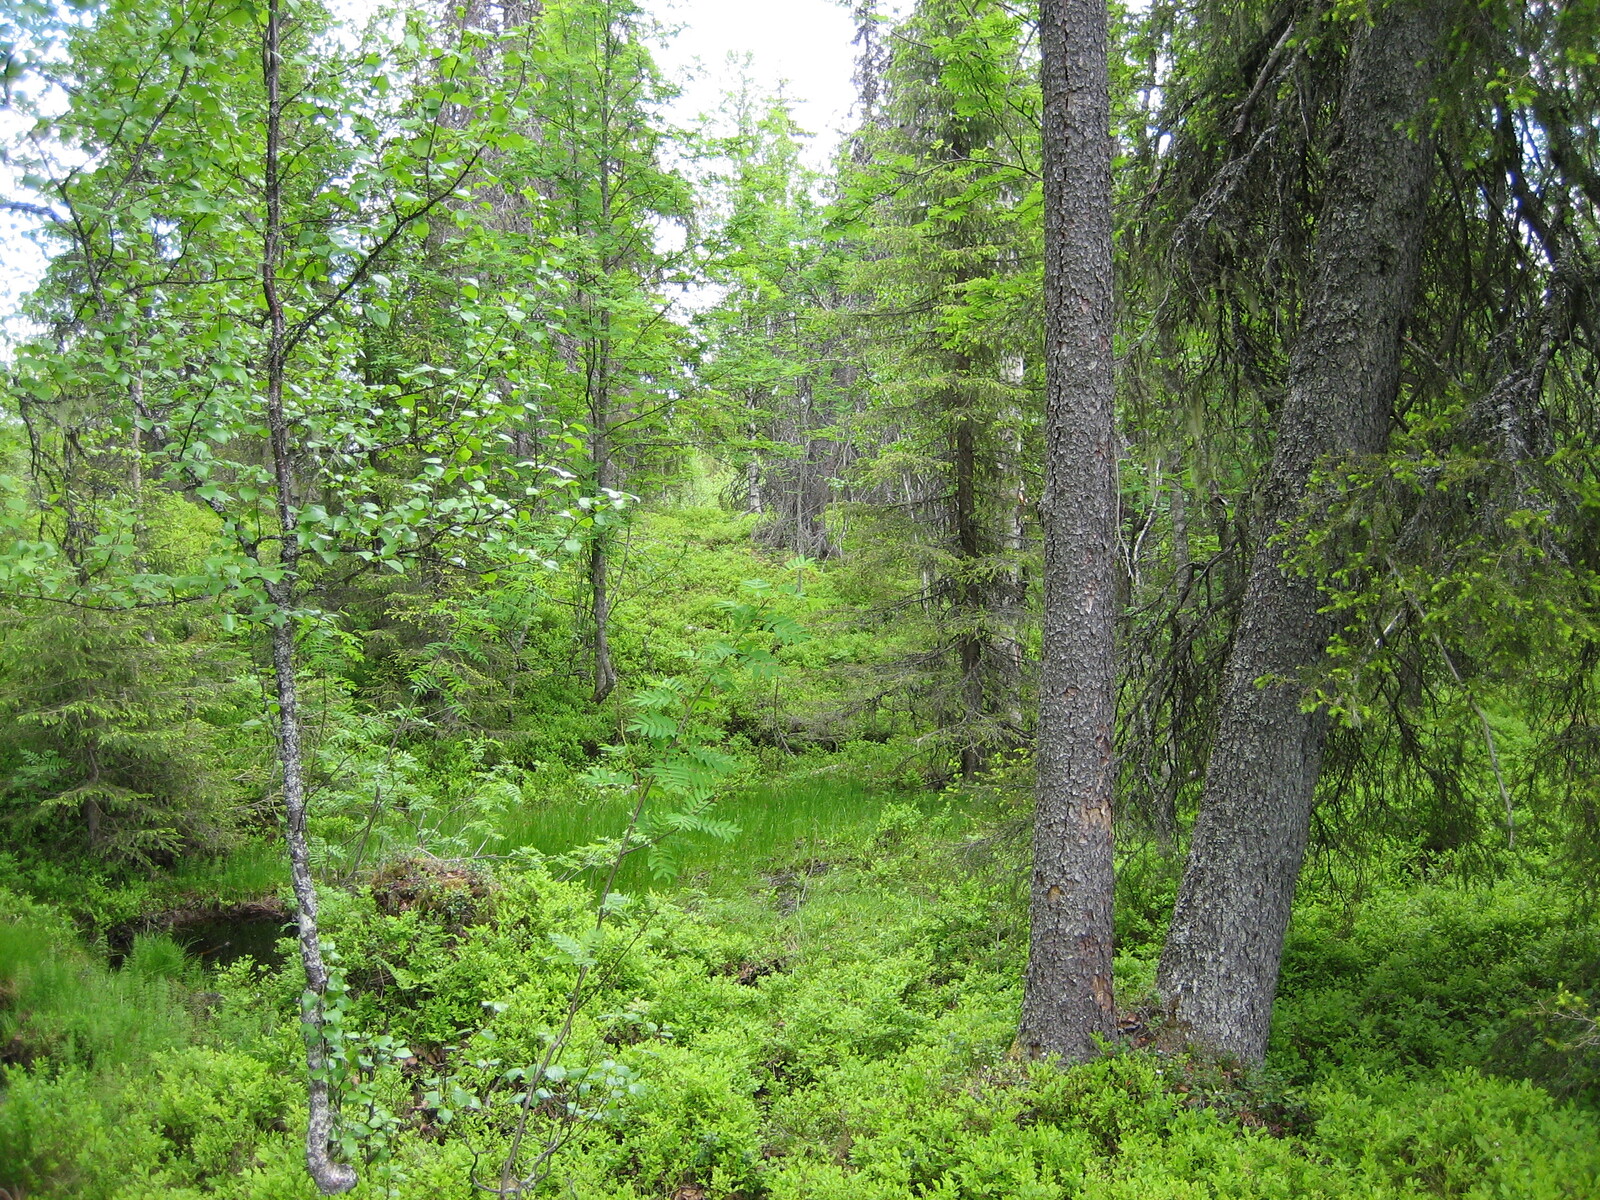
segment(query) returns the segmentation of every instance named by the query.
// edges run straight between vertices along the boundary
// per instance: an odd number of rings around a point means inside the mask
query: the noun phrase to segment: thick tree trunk
[[[1264,1058],[1286,927],[1303,856],[1328,723],[1325,710],[1304,711],[1304,674],[1322,660],[1331,630],[1316,583],[1287,568],[1278,530],[1300,510],[1313,469],[1329,460],[1382,450],[1398,385],[1401,326],[1413,304],[1432,162],[1431,140],[1419,130],[1437,71],[1442,15],[1436,2],[1400,0],[1354,36],[1315,243],[1312,289],[1305,320],[1291,354],[1289,382],[1260,513],[1255,549],[1223,689],[1218,725],[1188,859],[1157,981],[1169,1008],[1191,1041],[1255,1064]]]
[[[1095,1036],[1110,1036],[1116,1022],[1112,982],[1112,831],[1116,494],[1113,422],[1112,271],[1107,21],[1105,0],[1042,0],[1041,21],[1044,140],[1047,461],[1041,512],[1045,547],[1043,653],[1037,745],[1038,795],[1031,888],[1031,940],[1018,1044],[1023,1055],[1081,1061],[1096,1053]]]

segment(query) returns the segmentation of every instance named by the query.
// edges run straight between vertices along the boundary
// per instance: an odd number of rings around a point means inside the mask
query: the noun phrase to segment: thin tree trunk
[[[1003,550],[1008,560],[998,579],[996,602],[998,611],[997,650],[999,663],[996,682],[995,709],[1006,727],[1005,741],[1013,746],[1026,735],[1026,723],[1023,711],[1022,683],[1024,675],[1027,610],[1027,581],[1024,568],[1028,499],[1023,464],[1023,415],[1012,406],[1004,416],[1013,425],[1006,456],[999,469]],[[1019,361],[1017,384],[1021,384],[1023,368]]]
[[[994,635],[999,598],[984,557],[993,550],[995,531],[984,526],[994,515],[985,511],[980,494],[985,469],[998,473],[999,464],[983,455],[975,393],[973,355],[962,349],[940,348],[936,356],[945,383],[933,399],[944,427],[950,487],[944,514],[955,558],[948,571],[949,618],[959,677],[953,726],[959,738],[959,768],[963,779],[971,780],[987,765],[995,748],[995,716],[999,703],[998,655]],[[946,249],[959,252],[960,262],[945,287],[949,295],[958,295],[982,273],[970,254],[983,235],[964,220],[956,222],[942,241]],[[952,109],[937,136],[936,149],[950,163],[965,163],[975,151],[970,120]]]
[[[979,563],[984,549],[977,500],[977,437],[974,419],[960,414],[953,422],[950,451],[954,480],[950,517],[955,537],[957,559],[953,609],[960,673],[962,745],[960,751],[961,777],[970,781],[984,766],[988,758],[987,691],[985,684],[988,590],[980,579]],[[953,373],[962,376],[970,374],[971,365],[966,355],[956,355],[952,364]],[[948,395],[949,402],[958,409],[964,407],[965,400],[954,386]]]
[[[1429,137],[1418,133],[1437,71],[1442,16],[1438,4],[1400,0],[1354,36],[1328,174],[1327,199],[1317,226],[1310,303],[1295,347],[1238,627],[1223,685],[1219,719],[1188,859],[1158,977],[1162,996],[1192,1041],[1255,1064],[1264,1058],[1286,927],[1303,856],[1328,723],[1326,710],[1304,711],[1304,674],[1323,659],[1331,629],[1317,584],[1287,566],[1278,530],[1300,509],[1313,470],[1331,458],[1372,454],[1383,448],[1398,383],[1401,326],[1413,303],[1433,156]]]
[[[1170,487],[1170,513],[1173,541],[1173,566],[1175,574],[1181,579],[1188,573],[1191,563],[1187,513],[1187,487],[1182,459],[1178,458],[1174,461]]]
[[[136,335],[128,341],[126,352],[130,376],[128,391],[130,411],[129,455],[130,459],[129,482],[134,512],[132,565],[135,571],[143,571],[146,566],[145,555],[149,539],[145,516],[145,483],[143,467],[143,452],[144,442],[141,422],[147,419],[142,362],[139,356],[141,338]],[[141,306],[141,315],[147,311]]]
[[[591,443],[596,486],[601,493],[614,485],[610,423],[614,352],[609,305],[602,296],[598,330],[591,353],[590,398],[592,437]],[[595,704],[603,702],[616,687],[617,675],[609,651],[611,604],[608,587],[609,559],[609,534],[604,528],[597,528],[589,546],[589,575],[594,645],[594,684],[592,699]],[[600,164],[599,171],[600,231],[608,237],[612,232],[612,187],[609,91],[603,105]],[[612,47],[609,28],[606,35],[607,83]],[[621,266],[620,260],[606,259],[606,275]],[[604,289],[607,280],[601,278],[596,287]]]
[[[278,752],[283,781],[286,838],[296,910],[297,937],[308,986],[301,1006],[306,1034],[309,1114],[306,1149],[307,1167],[316,1185],[325,1195],[352,1190],[358,1179],[352,1167],[332,1161],[329,1152],[333,1123],[324,1038],[324,999],[329,980],[320,942],[316,892],[311,872],[306,834],[306,802],[300,725],[295,678],[295,621],[286,618],[272,630],[272,657],[278,708]],[[290,606],[289,597],[276,598],[285,617]]]
[[[609,652],[609,633],[611,606],[608,584],[609,568],[609,530],[597,527],[589,545],[589,579],[591,595],[591,616],[593,624],[594,673],[593,702],[600,703],[608,697],[617,684],[617,675]],[[602,406],[592,443],[597,487],[602,490],[611,487],[610,450],[603,424],[607,417]]]
[[[832,552],[824,517],[831,498],[823,475],[831,460],[828,446],[813,434],[817,423],[814,408],[814,392],[811,378],[808,374],[799,380],[796,395],[798,406],[798,439],[803,442],[804,453],[800,461],[795,489],[796,528],[795,544],[798,554],[819,559],[828,557]]]
[[[617,677],[609,649],[611,602],[609,593],[610,535],[606,527],[596,526],[589,544],[588,562],[594,659],[592,699],[594,703],[603,702],[616,686]],[[597,499],[613,486],[612,447],[610,441],[609,369],[610,361],[609,320],[602,314],[600,344],[593,350],[590,388],[591,450]]]
[[[1041,7],[1045,221],[1047,475],[1041,509],[1045,549],[1043,652],[1037,744],[1038,795],[1031,888],[1031,941],[1018,1043],[1023,1055],[1081,1061],[1096,1053],[1096,1036],[1110,1036],[1116,1023],[1112,981],[1112,831],[1116,492],[1113,423],[1112,275],[1107,16],[1104,0],[1044,0]]]
[[[753,448],[758,433],[756,423],[752,420],[746,427],[747,437],[753,445],[746,466],[746,510],[753,515],[761,515],[764,511],[762,485],[762,464],[760,456]],[[755,402],[752,398],[750,408],[755,409]]]
[[[81,803],[81,815],[86,825],[88,850],[92,855],[100,852],[102,836],[102,810],[98,800],[86,799]]]
[[[353,1167],[332,1161],[328,1150],[333,1128],[324,1039],[324,1001],[328,980],[317,923],[317,901],[305,833],[306,813],[301,735],[296,693],[295,610],[298,552],[289,429],[283,399],[287,349],[286,318],[278,287],[283,228],[280,165],[282,103],[280,97],[282,11],[279,0],[269,0],[263,48],[263,77],[268,100],[264,183],[266,214],[263,231],[262,283],[268,326],[264,381],[270,453],[274,469],[281,540],[279,562],[281,581],[268,585],[268,595],[276,609],[272,633],[272,657],[278,708],[277,738],[285,807],[285,827],[300,951],[307,982],[303,1005],[308,1076],[307,1168],[315,1184],[325,1195],[349,1191],[359,1182]]]

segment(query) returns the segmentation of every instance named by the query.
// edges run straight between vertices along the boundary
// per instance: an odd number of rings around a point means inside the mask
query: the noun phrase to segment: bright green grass
[[[0,892],[0,1045],[16,1038],[32,1055],[48,1057],[59,1063],[115,1064],[137,1061],[156,1050],[185,1042],[191,1022],[170,982],[188,970],[181,948],[164,935],[137,939],[125,971],[110,972],[101,957],[81,947],[70,928],[55,915]]]
[[[869,840],[889,803],[907,804],[907,797],[885,792],[857,779],[815,778],[762,783],[722,798],[710,814],[739,828],[731,844],[689,834],[674,839],[670,847],[678,882],[713,888],[720,878],[741,886],[752,873],[838,854],[838,846]],[[631,813],[632,798],[621,794],[603,798],[542,801],[501,816],[499,834],[484,850],[501,855],[526,847],[551,856],[622,832]],[[187,860],[161,889],[174,899],[193,894],[224,904],[278,892],[288,877],[281,846],[265,841],[243,845],[220,860]],[[666,882],[653,876],[643,852],[626,861],[617,884],[622,890],[639,891]],[[933,799],[924,796],[911,802],[927,810]]]
[[[888,804],[906,801],[853,780],[810,779],[762,784],[731,795],[717,803],[712,815],[739,828],[731,843],[686,834],[669,846],[677,881],[718,891],[720,882],[743,887],[752,873],[827,857],[842,843],[858,844],[870,838]],[[557,854],[623,831],[631,811],[631,797],[617,796],[594,801],[553,802],[511,813],[502,821],[502,834],[494,850],[502,854],[525,846],[546,854]],[[629,857],[619,873],[617,887],[624,891],[644,890],[668,882],[653,875],[643,852]]]
[[[244,844],[220,859],[184,859],[172,877],[168,889],[176,895],[197,894],[219,904],[236,903],[275,893],[287,881],[288,873],[286,860],[280,841],[262,840]]]

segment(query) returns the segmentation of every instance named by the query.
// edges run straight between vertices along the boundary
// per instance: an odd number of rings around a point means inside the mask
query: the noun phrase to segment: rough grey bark
[[[1113,416],[1111,149],[1107,62],[1107,12],[1104,0],[1042,0],[1041,15],[1044,152],[1047,460],[1041,512],[1045,553],[1043,646],[1037,745],[1038,794],[1030,904],[1031,939],[1018,1044],[1023,1055],[1081,1061],[1096,1053],[1095,1036],[1113,1033],[1115,1016],[1112,982],[1112,831],[1116,494]]]
[[[289,345],[285,310],[278,291],[283,232],[280,164],[282,115],[280,38],[283,20],[279,0],[269,0],[262,50],[263,78],[268,105],[263,179],[266,214],[263,229],[261,275],[267,330],[264,378],[269,448],[275,477],[277,510],[281,536],[279,559],[281,581],[268,585],[268,595],[277,611],[272,633],[272,658],[278,708],[277,739],[285,808],[285,832],[296,911],[298,942],[307,981],[303,1010],[308,1074],[308,1119],[306,1158],[309,1173],[322,1194],[349,1192],[359,1182],[353,1167],[333,1161],[328,1150],[333,1128],[324,1039],[324,999],[328,982],[317,922],[317,900],[306,838],[306,802],[295,671],[295,595],[299,552],[295,534],[294,476],[283,386]]]
[[[1264,1058],[1285,933],[1300,869],[1328,725],[1325,710],[1304,711],[1304,674],[1322,660],[1331,631],[1317,584],[1285,567],[1285,547],[1275,534],[1300,510],[1312,471],[1332,459],[1377,453],[1384,445],[1399,378],[1401,328],[1414,300],[1433,152],[1422,126],[1437,71],[1444,14],[1433,0],[1399,0],[1354,33],[1328,167],[1326,197],[1315,233],[1312,284],[1304,321],[1291,352],[1288,386],[1259,513],[1256,546],[1225,678],[1217,727],[1186,867],[1157,980],[1164,1000],[1189,1040],[1254,1064]]]

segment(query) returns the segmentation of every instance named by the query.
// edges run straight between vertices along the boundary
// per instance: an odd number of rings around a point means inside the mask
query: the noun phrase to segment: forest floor
[[[349,991],[340,1014],[354,1068],[343,1081],[349,1155],[364,1162],[361,1196],[469,1197],[472,1176],[497,1177],[519,1109],[507,1069],[537,1060],[568,1007],[584,954],[596,962],[519,1163],[555,1146],[539,1195],[680,1200],[1121,1197],[1600,1197],[1600,1063],[1589,1002],[1600,974],[1600,928],[1530,875],[1432,880],[1398,868],[1310,871],[1290,939],[1268,1067],[1258,1074],[1165,1049],[1150,1001],[1154,964],[1177,865],[1149,847],[1125,852],[1119,886],[1118,982],[1126,1035],[1097,1062],[1069,1070],[1018,1064],[1011,1055],[1025,942],[1025,806],[1007,794],[889,795],[848,781],[810,779],[755,790],[727,805],[744,835],[681,854],[676,881],[658,886],[630,865],[637,899],[594,937],[593,884],[558,880],[530,857],[453,865],[402,859],[325,903]],[[0,889],[0,1186],[32,1200],[311,1196],[301,1165],[296,969],[280,956],[198,959],[160,928],[131,936],[117,968],[54,907]],[[507,838],[554,852],[578,832],[556,811],[522,813]],[[271,851],[255,850],[216,870],[239,898],[277,871]]]
[[[462,739],[397,755],[395,726],[328,688],[325,786],[311,816],[325,887],[321,914],[340,974],[331,1026],[346,1159],[362,1167],[361,1197],[465,1198],[498,1181],[525,1111],[527,1128],[512,1174],[544,1176],[526,1195],[615,1200],[1184,1200],[1285,1197],[1449,1197],[1584,1200],[1600,1197],[1600,923],[1536,850],[1455,860],[1364,842],[1362,858],[1314,857],[1307,869],[1288,943],[1268,1063],[1258,1073],[1174,1050],[1154,1001],[1154,971],[1182,862],[1159,845],[1123,839],[1117,885],[1119,1036],[1098,1061],[1068,1070],[1018,1063],[1012,1052],[1026,948],[1029,785],[1024,764],[1003,765],[977,785],[930,794],[913,768],[918,738],[869,713],[851,726],[828,717],[927,631],[870,621],[883,571],[849,565],[806,574],[791,603],[817,635],[794,650],[793,681],[732,701],[716,715],[751,764],[713,809],[732,837],[683,836],[623,860],[614,888],[632,898],[595,922],[600,876],[568,852],[626,826],[629,800],[584,786],[570,755],[615,733],[570,672],[522,670],[524,723],[503,735],[522,768],[507,771]],[[0,851],[0,1186],[11,1200],[292,1200],[313,1195],[302,1161],[305,1122],[299,964],[284,934],[288,878],[276,843],[249,839],[218,860],[186,859],[167,871],[116,873],[50,849]],[[618,652],[633,680],[677,669],[750,576],[801,577],[751,551],[749,520],[701,508],[642,516],[630,550],[641,584],[620,606]],[[558,595],[527,612],[531,661],[558,663],[571,642]],[[759,741],[751,703],[781,738],[790,727],[810,752]],[[395,798],[381,837],[369,838],[377,784]],[[527,1072],[550,1065],[523,1108]]]

